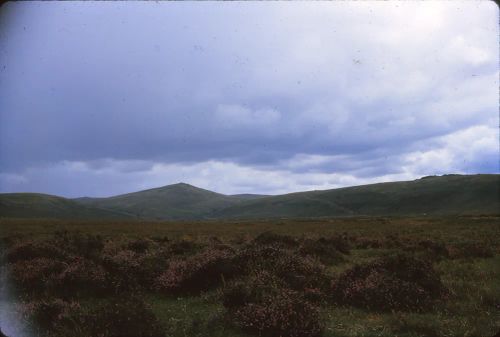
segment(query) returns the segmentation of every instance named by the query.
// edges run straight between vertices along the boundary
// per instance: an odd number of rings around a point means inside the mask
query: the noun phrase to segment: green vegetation
[[[209,214],[217,209],[225,208],[240,202],[242,198],[228,196],[199,188],[183,183],[173,185],[107,198],[93,198],[75,199],[79,202],[91,206],[126,212],[140,218],[157,219],[188,219],[199,218],[206,214]]]
[[[303,192],[252,200],[244,203],[220,210],[214,216],[218,218],[271,218],[284,217],[288,218],[305,217],[338,216],[353,216],[366,215],[370,216],[391,215],[407,216],[412,215],[475,214],[498,214],[500,201],[500,175],[446,175],[438,177],[428,177],[413,181],[384,183],[351,187],[322,191]]]
[[[500,217],[488,215],[437,217],[358,217],[319,219],[169,222],[132,220],[73,221],[38,219],[0,219],[3,267],[9,270],[10,280],[16,290],[16,304],[11,304],[19,316],[24,318],[35,336],[171,336],[175,337],[188,336],[321,336],[325,337],[392,336],[408,337],[451,336],[490,337],[500,331]]]
[[[99,219],[122,218],[130,218],[131,216],[118,211],[114,211],[106,209],[102,209],[97,207],[89,207],[69,199],[51,195],[34,193],[6,193],[0,195],[0,217],[7,217],[34,218],[53,218],[76,219]]]
[[[79,198],[71,200],[57,197],[37,194],[0,194],[0,211],[2,216],[23,218],[38,217],[84,219],[109,218],[133,218],[167,220],[236,219],[291,218],[347,216],[384,216],[486,214],[499,214],[500,192],[500,175],[448,175],[437,177],[427,177],[413,181],[384,183],[319,191],[302,192],[276,196],[267,196],[246,194],[229,196],[202,189],[184,183],[106,198]]]

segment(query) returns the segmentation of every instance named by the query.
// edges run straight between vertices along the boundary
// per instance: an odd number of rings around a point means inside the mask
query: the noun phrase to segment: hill
[[[87,219],[100,219],[123,218],[130,218],[130,215],[119,212],[112,211],[84,205],[69,199],[51,195],[34,193],[7,193],[5,194],[0,194],[0,217],[6,217],[29,218],[67,218],[76,219],[80,218]]]
[[[242,196],[230,196],[214,192],[183,183],[176,184],[107,198],[79,198],[74,200],[84,205],[102,208],[117,211],[129,213],[139,217],[151,219],[170,219],[174,220],[183,219],[200,219],[221,209],[235,205],[245,200],[251,200],[256,197]]]
[[[272,196],[250,194],[226,195],[203,189],[183,183],[105,198],[87,198],[67,199],[49,195],[26,193],[0,194],[0,215],[4,217],[100,218],[131,218],[175,220],[221,219],[290,218],[352,216],[387,216],[486,214],[500,214],[500,175],[488,174],[478,175],[455,175],[431,176],[411,181],[390,182],[318,191],[311,191]]]
[[[231,197],[236,198],[242,200],[250,200],[257,199],[265,197],[268,197],[269,195],[251,194],[234,194],[236,195],[231,195]]]
[[[213,216],[219,218],[257,218],[343,216],[366,215],[370,216],[381,215],[409,215],[496,214],[500,213],[500,175],[486,174],[478,175],[450,175],[425,177],[417,180],[374,184],[320,191],[301,192],[252,200],[219,211]]]

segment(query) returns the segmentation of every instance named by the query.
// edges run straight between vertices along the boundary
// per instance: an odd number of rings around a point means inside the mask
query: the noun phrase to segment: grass
[[[500,329],[500,218],[493,216],[451,216],[446,217],[353,217],[326,219],[288,219],[284,220],[167,222],[143,221],[72,221],[37,219],[0,219],[0,237],[6,245],[29,240],[49,242],[56,231],[65,231],[102,236],[105,243],[104,252],[91,256],[99,262],[103,254],[117,254],[112,250],[122,251],[129,241],[147,238],[160,239],[166,237],[172,242],[179,240],[198,243],[204,247],[211,247],[215,237],[223,244],[238,249],[246,245],[260,233],[269,232],[290,236],[299,241],[340,235],[350,242],[351,248],[349,254],[343,254],[343,258],[325,267],[324,274],[333,281],[346,271],[357,265],[371,264],[381,258],[403,252],[431,259],[433,268],[439,275],[449,295],[427,311],[402,310],[382,311],[353,306],[348,303],[333,303],[323,294],[318,306],[323,327],[322,337],[365,337],[380,336],[421,337],[446,336],[493,337]],[[169,294],[159,293],[154,290],[139,289],[138,293],[163,327],[166,337],[203,336],[209,337],[226,336],[244,337],[256,335],[254,331],[242,329],[221,301],[225,289],[229,289],[233,281],[229,278],[206,291],[187,295],[183,293]],[[431,241],[437,247],[459,248],[474,244],[491,252],[491,257],[469,257],[465,254],[453,256],[427,250],[418,244],[423,241]],[[72,298],[90,311],[94,300],[111,302],[116,300],[115,296]],[[20,300],[25,301],[54,298],[58,296],[55,292],[47,291],[42,294],[24,295],[19,291]],[[243,274],[236,279],[251,282]],[[363,248],[366,242],[379,246]],[[122,292],[117,297],[127,297],[128,293]],[[179,255],[176,259],[185,260],[184,255]],[[197,254],[195,250],[186,256]]]
[[[227,326],[223,323],[224,307],[219,303],[213,301],[215,300],[205,297],[194,297],[186,298],[180,297],[172,298],[166,297],[150,296],[147,300],[156,315],[167,329],[168,336],[177,337],[200,337],[204,336],[217,337],[224,337],[228,336],[241,337],[249,336],[242,332]]]
[[[119,212],[91,207],[80,204],[73,200],[51,195],[34,193],[0,193],[0,213],[4,217],[18,217],[20,216],[28,218],[49,217],[53,217],[69,219],[79,218],[92,219],[108,219],[130,217]]]
[[[28,193],[0,194],[0,213],[7,217],[50,217],[70,219],[97,219],[101,218],[128,219],[194,220],[209,219],[232,219],[295,218],[347,216],[378,216],[382,215],[401,216],[429,215],[438,216],[454,214],[498,214],[500,174],[477,174],[475,175],[448,175],[424,178],[411,181],[390,182],[317,191],[310,191],[271,196],[240,195],[233,196],[220,194],[183,183],[105,198],[84,198],[68,199],[47,195]]]
[[[434,215],[474,213],[489,213],[498,214],[498,204],[500,197],[498,186],[500,175],[494,174],[480,174],[476,175],[447,175],[407,181],[391,182],[341,188],[331,190],[302,192],[252,200],[223,209],[215,213],[216,218],[252,218],[328,216],[371,215],[369,216],[386,215],[403,216],[425,214]]]

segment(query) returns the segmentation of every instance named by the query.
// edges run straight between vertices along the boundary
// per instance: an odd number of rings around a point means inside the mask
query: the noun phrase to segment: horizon
[[[381,181],[370,183],[369,184],[353,185],[331,188],[323,189],[303,190],[283,193],[281,194],[248,193],[239,193],[227,194],[213,190],[206,189],[186,182],[178,182],[146,189],[142,190],[128,191],[121,194],[117,194],[97,197],[97,196],[84,195],[75,197],[65,198],[69,199],[94,198],[108,198],[123,195],[147,191],[149,190],[160,189],[178,185],[188,185],[188,186],[228,196],[232,196],[250,194],[250,195],[275,196],[305,192],[320,191],[324,191],[345,188],[355,187],[378,184],[403,182],[420,180],[422,179],[434,177],[458,176],[489,175],[500,175],[497,173],[484,173],[468,174],[448,173],[440,175],[433,175],[423,176],[409,180],[403,180]],[[61,195],[49,194],[33,191],[22,191],[20,192],[0,192],[0,194],[44,194],[58,197],[65,197]]]
[[[498,114],[499,91],[498,8],[493,2],[276,2],[272,3],[248,2],[6,2],[0,8],[0,193],[21,193],[27,190],[70,198],[87,196],[106,197],[170,185],[178,181],[222,194],[260,194],[273,195],[314,190],[322,190],[394,181],[409,181],[432,175],[457,174],[500,174]]]

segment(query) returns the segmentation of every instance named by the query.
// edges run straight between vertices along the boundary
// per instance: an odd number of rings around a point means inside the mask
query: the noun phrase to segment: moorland
[[[334,190],[306,192],[280,196],[245,195],[227,196],[215,194],[206,199],[208,191],[182,184],[105,199],[84,198],[79,200],[32,194],[4,194],[1,199],[0,238],[1,251],[0,328],[7,336],[100,336],[105,337],[180,336],[358,337],[391,336],[412,337],[453,336],[492,337],[500,331],[500,216],[498,212],[498,175],[429,177],[412,182],[388,183]],[[166,220],[160,204],[146,204],[142,192],[153,201],[164,195],[164,204],[173,216]],[[185,213],[188,204],[198,205],[189,213]],[[276,213],[266,216],[274,208]]]

